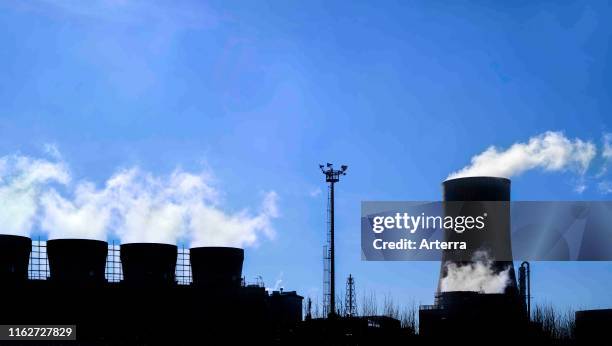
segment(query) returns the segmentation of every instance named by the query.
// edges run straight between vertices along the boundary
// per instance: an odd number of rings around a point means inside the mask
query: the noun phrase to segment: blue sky
[[[440,200],[442,180],[492,145],[505,148],[548,131],[560,131],[568,138],[591,142],[599,149],[588,172],[529,170],[513,179],[513,200],[571,200],[610,199],[598,185],[607,180],[606,163],[600,154],[605,134],[611,132],[612,91],[610,5],[603,2],[454,2],[441,5],[426,1],[340,2],[179,1],[173,2],[116,1],[45,1],[0,3],[0,67],[0,154],[44,155],[44,144],[55,144],[76,179],[85,179],[100,185],[120,168],[137,166],[155,174],[168,174],[178,167],[190,171],[205,168],[214,174],[216,187],[223,192],[223,209],[231,211],[257,207],[268,190],[277,192],[280,217],[274,220],[275,239],[261,238],[256,247],[247,247],[245,273],[249,281],[261,274],[269,286],[281,278],[285,288],[320,297],[322,277],[322,247],[325,237],[325,185],[317,164],[327,162],[350,165],[348,174],[337,188],[337,271],[340,284],[350,272],[355,276],[358,290],[390,294],[401,302],[431,303],[437,280],[439,263],[372,263],[360,261],[359,213],[361,200]],[[612,307],[612,263],[533,263],[535,301],[575,307]],[[585,183],[586,191],[578,193],[574,190],[578,180]]]

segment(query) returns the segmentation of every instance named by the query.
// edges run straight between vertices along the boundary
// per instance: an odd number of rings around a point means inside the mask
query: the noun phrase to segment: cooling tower
[[[198,247],[190,249],[190,258],[193,281],[194,285],[209,289],[234,289],[240,287],[244,254],[244,250],[239,248],[225,247]]]
[[[29,261],[32,245],[31,239],[27,237],[11,235],[0,235],[0,282],[18,282],[28,280],[28,269]]]
[[[105,269],[108,250],[108,246],[107,242],[98,240],[76,239],[55,239],[47,241],[47,253],[49,264],[50,274],[50,278],[54,283],[69,284],[103,284],[105,281]]]
[[[122,244],[120,248],[120,254],[123,271],[123,282],[130,285],[145,286],[163,286],[175,284],[175,273],[177,257],[177,246],[173,245],[156,243],[130,243],[128,244]]]
[[[446,216],[478,216],[487,215],[486,229],[478,231],[466,231],[460,234],[451,230],[444,233],[444,241],[466,241],[469,250],[445,250],[442,255],[440,278],[438,286],[438,296],[442,290],[442,281],[447,275],[447,264],[453,263],[459,266],[474,264],[474,259],[481,258],[485,252],[491,261],[490,268],[495,275],[509,269],[508,274],[508,282],[504,293],[517,294],[517,288],[512,258],[510,231],[510,189],[511,183],[509,179],[496,177],[466,177],[448,180],[443,183],[443,198],[446,203],[444,207]],[[466,200],[470,203],[460,203]],[[492,203],[478,203],[487,201]]]

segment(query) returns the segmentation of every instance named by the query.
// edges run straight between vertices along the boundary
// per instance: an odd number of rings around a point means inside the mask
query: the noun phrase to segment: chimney
[[[167,286],[175,284],[175,273],[177,257],[177,246],[168,244],[154,243],[130,243],[120,245],[120,254],[123,271],[123,282],[129,285],[140,286]]]
[[[440,276],[438,287],[438,295],[440,295],[441,281],[447,275],[445,263],[455,263],[459,266],[474,263],[470,260],[477,250],[488,249],[493,261],[491,265],[493,273],[497,274],[509,268],[509,281],[505,290],[506,294],[518,294],[512,258],[510,231],[510,180],[505,178],[481,176],[483,177],[468,177],[446,180],[443,184],[443,198],[445,202],[477,201],[507,202],[509,203],[500,203],[492,207],[486,203],[468,203],[464,205],[449,203],[445,203],[445,215],[456,216],[460,215],[467,216],[480,216],[487,212],[490,220],[484,232],[467,231],[460,234],[452,231],[444,233],[444,241],[466,241],[468,245],[468,253],[449,250],[443,252],[442,257]],[[499,258],[504,260],[494,260]]]
[[[105,283],[105,270],[108,247],[107,242],[98,240],[78,239],[55,239],[47,241],[47,254],[49,262],[50,278],[54,283],[76,285],[101,285]]]
[[[5,283],[10,283],[25,282],[28,278],[28,269],[29,261],[32,245],[31,239],[27,237],[11,235],[0,235],[0,282]]]
[[[202,288],[214,290],[230,290],[239,288],[241,284],[242,270],[244,255],[244,250],[239,248],[227,247],[198,247],[190,249],[190,258],[193,281],[194,285]]]

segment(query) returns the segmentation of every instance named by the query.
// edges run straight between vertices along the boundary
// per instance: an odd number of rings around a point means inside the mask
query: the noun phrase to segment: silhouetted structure
[[[600,309],[596,310],[589,310],[577,311],[575,314],[575,333],[578,344],[606,344],[605,340],[610,340],[610,329],[612,326],[612,309]]]
[[[453,263],[460,267],[474,263],[471,259],[466,261],[466,257],[478,256],[477,252],[486,251],[493,261],[490,268],[495,275],[508,270],[509,279],[506,288],[506,294],[518,294],[515,272],[512,260],[512,253],[510,229],[510,187],[511,183],[509,179],[497,177],[465,177],[447,180],[443,182],[443,198],[445,202],[445,215],[456,216],[468,216],[477,217],[485,213],[494,214],[487,217],[494,220],[494,229],[488,226],[484,231],[459,233],[451,231],[444,233],[444,241],[466,241],[468,245],[468,250],[459,251],[445,250],[442,254],[440,277],[438,288],[440,294],[442,281],[447,275],[448,264]],[[503,262],[495,259],[504,258]],[[463,204],[452,202],[469,202]],[[488,204],[479,202],[496,202]]]
[[[105,278],[105,263],[108,256],[108,243],[101,241],[77,239],[58,239],[48,241],[46,246],[50,269],[50,280],[28,280],[28,260],[33,247],[30,237],[0,235],[0,286],[5,296],[0,311],[0,324],[73,324],[77,326],[78,344],[107,345],[140,345],[161,344],[184,345],[220,341],[225,344],[246,343],[348,345],[370,345],[410,343],[431,344],[445,338],[455,342],[467,341],[477,344],[526,340],[535,334],[540,342],[547,337],[539,325],[529,330],[523,301],[529,297],[529,274],[526,266],[521,266],[519,295],[510,261],[493,262],[494,271],[509,270],[508,286],[503,293],[492,294],[461,291],[442,291],[439,286],[434,305],[420,307],[420,337],[415,337],[413,328],[403,327],[398,319],[386,316],[357,316],[353,311],[354,282],[351,275],[347,281],[347,315],[330,318],[311,318],[311,305],[309,299],[307,318],[302,322],[302,297],[294,291],[279,291],[267,292],[261,279],[257,284],[248,285],[241,280],[244,255],[243,249],[224,247],[198,247],[189,250],[193,283],[181,286],[176,282],[177,246],[164,244],[136,243],[120,245],[120,255],[123,281],[110,283]],[[508,179],[481,177],[456,179],[445,183],[445,200],[481,200],[508,201],[510,196]],[[612,310],[576,311],[576,335],[580,344],[607,339],[612,321]],[[505,225],[488,235],[507,239]],[[445,260],[461,265],[467,262],[454,259],[452,253],[445,253]],[[499,250],[506,251],[509,244],[502,243]],[[447,273],[442,265],[440,280]],[[462,210],[465,215],[479,210]]]
[[[522,307],[514,295],[502,294],[486,294],[477,292],[461,291],[454,292],[441,292],[436,298],[437,304],[429,306],[421,306],[419,313],[419,332],[422,337],[433,339],[441,339],[470,340],[476,342],[484,342],[494,335],[503,335],[507,338],[511,339],[519,335],[523,336],[526,325]],[[510,329],[513,334],[507,334]]]
[[[199,287],[216,290],[233,289],[238,289],[241,284],[241,276],[244,257],[244,250],[239,248],[225,247],[199,247],[190,249],[190,258],[193,280],[193,284]]]
[[[505,335],[509,338],[524,336],[527,325],[527,318],[518,293],[513,265],[510,239],[510,211],[508,202],[510,201],[510,179],[495,177],[468,177],[448,180],[443,183],[443,194],[445,203],[445,215],[455,216],[459,215],[475,217],[487,213],[494,214],[494,227],[488,227],[485,231],[458,233],[450,231],[444,233],[444,241],[466,241],[468,245],[468,257],[474,255],[473,260],[466,260],[465,252],[461,253],[450,250],[443,251],[441,264],[440,277],[434,305],[421,307],[419,314],[420,336],[432,339],[448,339],[478,341],[484,342],[490,337],[496,335]],[[489,266],[492,275],[499,275],[507,272],[508,280],[503,293],[488,294],[479,292],[461,291],[443,291],[443,281],[448,277],[449,264],[460,267],[478,264],[476,252],[484,250],[488,252],[489,259],[482,259],[481,264]],[[493,207],[485,202],[495,202]],[[508,330],[513,330],[512,334],[508,335]],[[465,201],[469,203],[451,203]],[[502,257],[503,261],[495,260]]]
[[[521,263],[519,270],[519,292],[525,308],[528,319],[531,315],[531,285],[530,266],[529,262],[525,261]]]
[[[5,283],[18,283],[26,281],[28,277],[28,268],[29,258],[32,246],[32,242],[30,238],[12,235],[0,235],[0,282]]]
[[[286,338],[287,344],[322,345],[385,345],[400,344],[411,340],[415,337],[408,330],[401,328],[401,322],[397,319],[385,316],[361,316],[355,317],[319,318],[305,321],[299,324],[294,337],[290,337]]]
[[[272,322],[277,328],[279,332],[287,331],[295,328],[302,319],[302,308],[303,298],[294,291],[285,291],[281,290],[271,292],[269,299]]]
[[[321,172],[326,176],[326,181],[329,185],[327,218],[328,220],[327,249],[328,253],[324,255],[324,261],[326,262],[324,266],[324,276],[326,276],[324,280],[324,309],[328,316],[333,317],[337,315],[336,309],[335,296],[335,238],[334,203],[335,183],[340,182],[340,176],[346,175],[348,166],[342,165],[340,170],[333,169],[333,164],[327,162],[326,166],[320,165]]]
[[[302,318],[302,297],[295,292],[276,291],[268,294],[262,285],[243,285],[241,280],[244,250],[236,248],[210,247],[190,249],[194,283],[180,286],[175,280],[177,246],[164,244],[136,243],[120,245],[120,255],[124,278],[121,282],[106,282],[105,277],[108,243],[101,241],[77,239],[59,239],[46,242],[51,276],[48,280],[28,280],[28,259],[31,249],[31,239],[22,237],[0,235],[0,256],[0,285],[8,299],[3,303],[0,319],[0,324],[76,324],[79,344],[174,344],[193,344],[194,340],[212,340],[221,339],[228,343],[245,342],[266,342],[289,338],[294,335],[297,324]]]
[[[105,284],[105,270],[108,248],[107,242],[96,240],[74,239],[57,239],[47,241],[47,253],[50,269],[50,280],[61,283],[80,285],[92,284],[101,285]]]
[[[353,276],[349,274],[346,285],[346,290],[345,305],[346,311],[345,315],[348,317],[356,316],[356,301],[355,284]]]
[[[120,255],[122,264],[124,282],[127,284],[145,286],[164,285],[166,286],[175,284],[175,274],[177,255],[177,246],[168,244],[150,243],[130,243],[121,245]]]

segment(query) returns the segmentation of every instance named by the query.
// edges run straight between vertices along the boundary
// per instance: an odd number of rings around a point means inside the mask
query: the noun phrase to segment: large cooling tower
[[[487,226],[485,230],[479,231],[466,231],[460,234],[453,231],[445,231],[444,235],[445,241],[466,241],[468,245],[468,251],[447,250],[443,252],[441,265],[440,278],[438,286],[438,295],[442,290],[442,281],[447,275],[447,264],[453,263],[459,266],[474,264],[474,260],[486,251],[491,261],[491,269],[496,275],[509,268],[508,275],[509,280],[504,293],[517,294],[517,287],[513,265],[510,232],[510,179],[495,177],[466,177],[448,180],[443,183],[443,196],[445,203],[445,215],[454,217],[459,215],[475,217],[488,214]],[[489,201],[494,203],[477,203]],[[460,203],[466,200],[470,203]]]
[[[190,249],[190,258],[193,281],[194,285],[205,288],[212,289],[232,289],[240,287],[244,254],[244,250],[239,248],[225,247],[198,247]]]
[[[56,239],[47,241],[47,254],[49,262],[50,278],[53,282],[64,284],[103,284],[105,281],[105,269],[108,250],[108,246],[107,242],[98,240],[76,239]]]
[[[29,261],[32,245],[31,239],[27,237],[10,235],[0,235],[0,282],[18,282],[28,280],[28,269]]]
[[[131,285],[145,286],[150,285],[170,285],[175,284],[175,273],[177,257],[177,246],[168,244],[150,243],[131,243],[127,244],[122,244],[120,248],[120,255],[122,264],[124,283]]]

